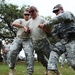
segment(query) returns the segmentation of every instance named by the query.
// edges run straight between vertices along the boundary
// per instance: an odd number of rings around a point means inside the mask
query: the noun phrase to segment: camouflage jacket
[[[54,27],[52,31],[53,36],[54,35],[56,35],[61,39],[67,37],[75,37],[73,34],[75,34],[75,19],[74,15],[70,12],[68,11],[64,11],[66,12],[63,12],[58,15],[52,19],[47,23],[44,25],[47,27],[51,27],[49,26],[54,25]]]

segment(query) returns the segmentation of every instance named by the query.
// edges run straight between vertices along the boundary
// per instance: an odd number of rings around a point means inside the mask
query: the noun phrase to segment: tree
[[[5,26],[8,26],[8,29],[11,34],[15,35],[13,37],[16,36],[16,33],[15,33],[15,28],[12,27],[12,25],[11,25],[13,21],[16,19],[18,19],[18,18],[23,18],[23,11],[24,11],[24,9],[26,9],[27,7],[30,7],[25,5],[19,8],[19,6],[16,5],[13,5],[13,4],[8,4],[5,2],[5,0],[2,0],[0,1],[0,28],[4,26],[5,27]],[[4,36],[4,37],[7,37],[7,36]],[[12,38],[12,35],[11,35]],[[13,31],[11,32],[11,31]],[[4,25],[3,24],[4,24]],[[3,25],[3,26],[2,25]],[[8,37],[9,37],[9,36]]]

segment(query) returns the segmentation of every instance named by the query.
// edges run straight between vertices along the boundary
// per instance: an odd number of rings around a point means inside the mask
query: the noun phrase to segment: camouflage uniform
[[[49,21],[51,22],[45,23],[46,28],[47,27],[51,27],[49,26],[57,24],[54,28],[53,35],[58,37],[59,38],[59,42],[57,42],[53,48],[53,50],[50,54],[50,58],[48,64],[48,70],[52,70],[56,71],[59,69],[57,68],[58,60],[59,56],[63,53],[67,51],[67,55],[68,59],[69,62],[68,62],[73,69],[75,69],[75,46],[74,48],[75,44],[75,38],[74,40],[75,36],[75,24],[74,19],[75,19],[73,14],[72,13],[68,11],[65,11],[61,13],[54,18]]]
[[[38,61],[40,61],[41,62],[43,66],[47,68],[47,63],[49,62],[46,60],[49,59],[50,51],[51,51],[51,47],[49,42],[47,38],[43,38],[45,39],[42,39],[38,41],[33,41],[33,47],[38,56]],[[45,58],[46,55],[47,59]]]
[[[26,57],[26,63],[28,74],[31,74],[32,75],[32,74],[34,70],[34,51],[32,46],[32,42],[29,36],[27,35],[25,34],[27,33],[25,33],[23,28],[19,28],[17,34],[17,35],[13,41],[10,47],[10,51],[8,53],[8,57],[7,61],[8,59],[8,64],[11,69],[14,69],[16,61],[17,56],[22,49],[23,49]],[[20,23],[19,22],[23,25],[27,24],[26,23],[24,19],[18,19],[14,21],[16,22]]]
[[[50,41],[47,39],[47,35],[45,31],[37,26],[39,26],[39,24],[47,22],[45,20],[45,19],[39,16],[38,15],[35,19],[34,21],[34,19],[30,19],[27,25],[28,26],[29,26],[31,34],[30,32],[31,37],[30,35],[31,39],[32,37],[33,47],[35,51],[38,56],[38,60],[41,62],[44,67],[46,67],[47,70],[47,65],[48,61],[44,58],[47,57],[49,60],[49,57],[51,49]]]

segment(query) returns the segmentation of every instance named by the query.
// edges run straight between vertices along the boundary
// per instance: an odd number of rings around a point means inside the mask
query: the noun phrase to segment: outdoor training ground
[[[23,61],[18,61],[16,64],[16,75],[27,75],[26,70],[25,62]],[[70,67],[69,68],[67,64],[66,63],[63,69],[62,67],[61,69],[60,64],[59,62],[59,70],[62,74],[63,75],[75,75],[75,71]],[[44,75],[45,69],[41,64],[36,61],[35,60],[34,73],[33,75]],[[0,75],[8,75],[9,70],[8,65],[3,63],[4,62],[0,62]]]

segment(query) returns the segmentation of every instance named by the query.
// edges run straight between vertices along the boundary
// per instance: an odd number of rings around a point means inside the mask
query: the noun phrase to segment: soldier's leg
[[[31,40],[29,39],[27,39],[23,41],[23,46],[24,48],[23,49],[25,53],[26,58],[26,62],[27,70],[28,75],[32,75],[34,71],[34,52]]]
[[[42,51],[37,51],[39,52],[36,52],[38,60],[38,62],[42,62],[41,63],[45,68],[46,70],[44,74],[47,75],[47,68],[48,60],[46,56],[44,55]]]
[[[38,62],[39,60],[46,69],[47,69],[47,64],[48,62],[45,57],[42,51],[41,50],[36,52],[38,58]]]
[[[65,54],[64,52],[61,56],[62,60],[61,58],[61,68],[63,68],[65,63]]]
[[[10,47],[10,51],[8,52],[7,59],[8,64],[10,69],[11,69],[12,75],[14,75],[14,71],[16,60],[17,56],[19,53],[22,47],[21,42],[21,40],[17,38],[15,38]],[[9,75],[11,75],[10,73]]]
[[[48,61],[50,54],[51,48],[52,50],[51,46],[50,41],[46,38],[42,40],[40,46],[39,45],[40,49],[40,53],[39,51],[38,56],[40,54],[39,58],[40,56],[40,60],[43,65],[46,69],[45,75],[49,74],[48,73],[47,67]]]
[[[38,60],[42,63],[43,66],[46,68],[47,71],[47,63],[48,63],[48,60],[46,59],[46,57],[48,58],[50,53],[50,50],[47,51],[47,49],[46,49],[46,44],[45,43],[48,41],[46,39],[42,39],[43,40],[37,41],[33,43],[33,47],[34,47],[34,49],[38,57]],[[45,52],[43,51],[46,50]],[[44,53],[46,53],[46,55]],[[45,48],[45,49],[44,48]],[[47,55],[47,56],[46,56]]]
[[[53,51],[50,52],[50,55],[48,63],[48,75],[60,75],[59,71],[58,70],[58,66],[59,56],[63,53],[65,52],[65,46],[58,42],[58,43],[55,44],[55,47],[53,47]]]
[[[33,47],[35,51],[35,53],[36,53],[38,57],[38,61],[40,61],[45,68],[47,68],[47,64],[48,62],[45,58],[42,51],[43,44],[42,40],[38,41],[33,41]]]
[[[50,56],[48,63],[48,75],[59,75],[58,72],[58,64],[59,54],[57,52],[53,51],[51,51]]]
[[[75,71],[75,40],[73,41],[72,41],[67,44],[66,45],[67,57],[68,63]]]
[[[2,59],[4,59],[4,63],[8,63],[7,62],[6,51],[4,54],[4,58]]]
[[[50,51],[53,49],[51,48],[52,47],[48,39],[43,39],[40,46],[41,46],[41,49],[40,50],[42,53],[40,53],[40,54],[42,54],[41,58],[42,57],[40,61],[41,61],[41,63],[43,64],[43,66],[45,66],[46,67],[46,72],[45,72],[45,75],[47,75],[48,71],[47,71],[47,64],[48,64],[48,60],[50,55]],[[38,54],[39,54],[39,53]]]

